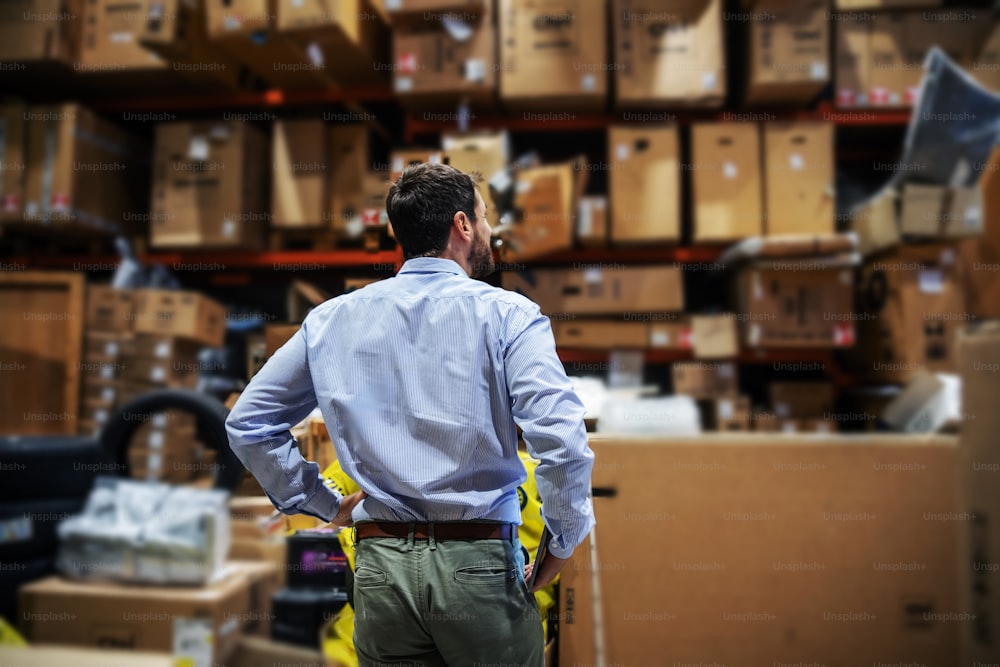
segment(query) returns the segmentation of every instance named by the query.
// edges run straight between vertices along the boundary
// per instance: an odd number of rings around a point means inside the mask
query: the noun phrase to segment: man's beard
[[[470,250],[467,259],[471,272],[469,277],[476,278],[482,278],[489,275],[494,272],[495,268],[489,239],[478,238]]]

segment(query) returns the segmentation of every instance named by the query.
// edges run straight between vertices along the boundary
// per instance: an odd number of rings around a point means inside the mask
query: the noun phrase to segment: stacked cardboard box
[[[329,174],[327,186],[327,209],[324,213],[324,222],[337,233],[346,237],[359,237],[367,224],[381,224],[381,214],[384,210],[384,200],[388,187],[383,195],[381,207],[373,208],[374,198],[371,194],[383,185],[381,180],[376,181],[377,173],[372,171],[370,160],[370,146],[368,130],[364,124],[331,124],[327,130]]]
[[[264,134],[247,119],[215,121],[162,123],[156,126],[152,188],[152,208],[150,216],[150,240],[153,247],[259,247],[270,215],[266,205],[268,178],[268,145]]]
[[[599,109],[604,105],[609,88],[608,51],[606,41],[606,3],[589,0],[568,0],[558,3],[540,3],[533,0],[499,0],[500,78],[501,101],[509,108],[521,108],[574,111]]]
[[[771,3],[767,6],[738,14],[749,22],[749,37],[748,80],[745,98],[748,104],[803,104],[814,100],[829,82],[829,41],[828,0],[811,0],[804,3]]]
[[[116,290],[106,286],[91,286],[87,291],[82,373],[80,430],[84,433],[95,433],[108,421],[113,410],[122,402],[122,383],[120,379],[126,360],[133,350],[134,334],[135,293],[129,290]]]
[[[272,146],[273,173],[271,206],[273,227],[280,228],[313,227],[322,225],[326,216],[327,186],[330,182],[328,158],[328,141],[325,124],[321,120],[279,121],[274,124]]]
[[[130,475],[134,478],[171,483],[187,483],[211,473],[215,452],[205,451],[197,440],[196,428],[194,418],[190,415],[174,411],[169,411],[154,415],[142,424],[133,436],[127,454]]]
[[[681,184],[680,179],[680,146],[677,126],[672,125],[655,127],[614,126],[609,129],[608,140],[609,197],[611,209],[610,238],[612,242],[636,243],[641,242],[672,242],[680,239]]]
[[[743,395],[737,395],[698,400],[698,405],[701,416],[703,428],[707,431],[728,432],[749,432],[752,427],[752,413],[750,397]]]
[[[514,206],[517,213],[517,221],[513,228],[505,259],[518,260],[529,260],[556,251],[572,248],[580,197],[585,186],[585,162],[582,158],[574,162],[526,168],[518,171]]]
[[[29,222],[43,224],[67,223],[108,232],[136,232],[128,222],[142,217],[139,208],[145,188],[136,178],[140,172],[136,167],[144,149],[143,144],[117,125],[76,104],[29,107],[25,119],[27,134],[27,174],[24,217]]]
[[[0,221],[13,221],[20,220],[23,214],[27,168],[26,161],[26,127],[24,119],[26,108],[23,104],[13,103],[0,105]]]
[[[453,133],[442,135],[441,147],[448,159],[449,164],[466,173],[478,172],[485,179],[478,189],[487,207],[490,224],[497,225],[500,213],[490,191],[489,181],[505,169],[510,161],[510,139],[506,132],[463,134]]]
[[[764,123],[764,162],[765,186],[764,207],[767,235],[798,234],[829,234],[835,232],[834,213],[834,159],[833,155],[834,135],[833,123],[824,122]]]
[[[727,241],[760,235],[763,231],[762,174],[761,164],[760,129],[757,124],[745,123],[694,124],[691,131],[693,160],[691,164],[694,217],[694,240],[700,242]]]
[[[613,0],[612,30],[614,34],[616,73],[615,80],[616,102],[619,107],[641,107],[662,105],[719,106],[724,102],[726,91],[726,54],[723,24],[723,2],[719,0],[706,0],[679,3],[668,0]]]
[[[79,18],[83,8],[83,0],[9,0],[0,4],[0,61],[7,63],[16,63],[25,67],[47,62],[69,65],[79,57],[82,26]]]
[[[136,70],[153,73],[167,69],[169,63],[152,51],[146,49],[140,39],[147,25],[155,15],[148,12],[144,4],[123,3],[112,0],[92,0],[84,4],[82,15],[83,32],[77,70],[97,72]]]
[[[823,381],[795,381],[793,382],[773,382],[768,386],[772,413],[758,413],[755,430],[766,432],[777,431],[788,433],[795,432],[814,432],[827,433],[837,430],[834,417],[835,397],[835,389],[832,383]]]

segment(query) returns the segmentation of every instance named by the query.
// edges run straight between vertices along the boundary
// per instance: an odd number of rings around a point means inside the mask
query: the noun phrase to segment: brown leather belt
[[[356,540],[378,537],[389,538],[408,538],[412,527],[414,539],[430,539],[432,528],[434,540],[479,540],[496,539],[511,540],[518,535],[517,525],[475,522],[446,522],[430,524],[424,523],[382,522],[363,522],[355,525]]]

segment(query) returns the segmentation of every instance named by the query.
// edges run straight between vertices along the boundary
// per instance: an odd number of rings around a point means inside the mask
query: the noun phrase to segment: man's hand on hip
[[[345,527],[353,525],[352,513],[354,509],[368,495],[363,491],[358,491],[341,498],[340,511],[329,524],[340,527]]]

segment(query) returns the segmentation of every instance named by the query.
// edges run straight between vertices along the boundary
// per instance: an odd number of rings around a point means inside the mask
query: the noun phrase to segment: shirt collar
[[[468,275],[456,261],[450,259],[433,257],[420,257],[407,260],[401,268],[398,274],[411,273],[450,273],[468,277]]]

